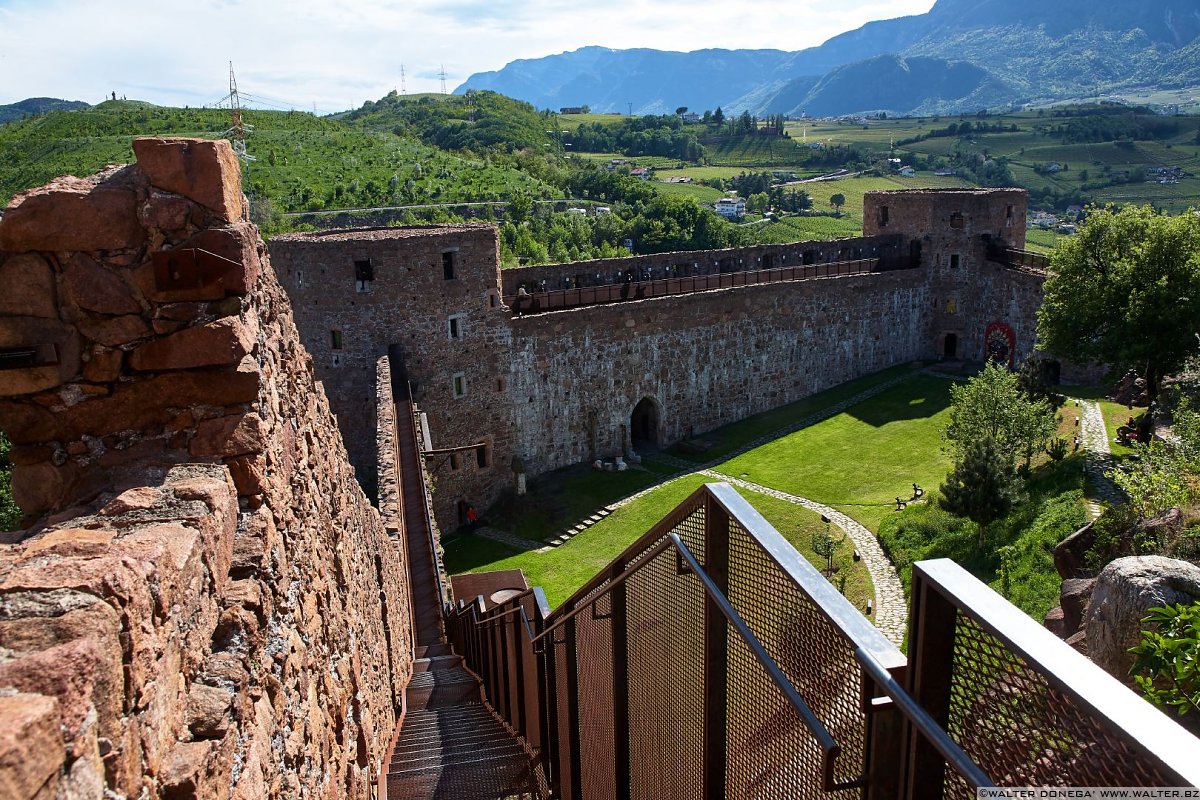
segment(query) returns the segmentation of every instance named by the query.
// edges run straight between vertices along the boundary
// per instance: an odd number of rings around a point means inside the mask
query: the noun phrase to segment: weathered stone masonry
[[[1026,194],[1021,190],[917,190],[868,194],[863,238],[696,253],[675,253],[499,271],[494,229],[480,225],[370,230],[284,236],[271,243],[273,261],[296,305],[298,326],[338,416],[352,458],[362,471],[375,461],[371,380],[376,359],[391,352],[413,385],[414,397],[427,414],[433,449],[483,447],[430,458],[440,527],[454,529],[463,500],[485,508],[512,484],[511,463],[519,457],[530,475],[597,458],[631,455],[634,408],[643,403],[638,432],[662,444],[761,412],[878,369],[917,358],[984,358],[987,333],[1006,338],[1015,361],[1031,353],[1043,277],[988,261],[989,246],[1023,249]],[[516,317],[502,301],[520,288],[553,290],[647,272],[657,278],[842,261],[876,257],[904,270],[741,287]],[[364,288],[357,280],[355,263],[370,263],[372,282]]]
[[[0,548],[0,794],[5,798],[367,798],[383,764],[412,662],[407,583],[400,555],[355,479],[337,429],[256,230],[246,220],[236,158],[226,142],[143,139],[133,143],[139,163],[85,180],[65,178],[16,198],[0,223],[0,425],[13,441],[14,491],[33,525]]]

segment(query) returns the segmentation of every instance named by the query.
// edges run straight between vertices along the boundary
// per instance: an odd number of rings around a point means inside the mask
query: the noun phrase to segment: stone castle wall
[[[632,411],[645,398],[654,409],[653,437],[662,445],[780,405],[852,378],[904,361],[944,357],[951,334],[956,358],[983,359],[988,331],[1004,330],[1015,359],[1030,353],[1042,278],[987,261],[988,241],[1023,248],[1026,195],[1020,190],[910,191],[868,194],[866,237],[763,248],[658,255],[499,271],[495,230],[485,225],[292,234],[271,242],[273,261],[296,305],[298,326],[333,403],[355,463],[374,463],[374,434],[366,428],[373,415],[360,413],[375,396],[369,384],[376,360],[390,351],[413,385],[414,398],[427,413],[430,443],[438,452],[429,458],[439,526],[453,530],[463,501],[484,509],[512,485],[511,463],[518,457],[531,475],[574,463],[630,454]],[[659,273],[692,265],[695,274],[762,268],[765,257],[771,267],[875,257],[913,268],[875,274],[750,286],[516,317],[502,301],[519,287],[557,289],[572,281],[586,285],[631,270]],[[374,268],[372,285],[362,292],[355,282],[355,262],[369,260]],[[454,277],[445,278],[442,259],[456,247]],[[332,331],[345,332],[336,351]]]
[[[655,409],[658,423],[653,438],[660,444],[673,442],[796,400],[864,374],[925,356],[930,313],[929,290],[906,271],[755,286],[543,314],[514,319],[511,387],[517,448],[532,474],[576,463],[627,454],[631,447],[630,417],[636,405],[647,397]]]
[[[0,794],[4,798],[188,797],[367,798],[384,762],[411,662],[407,581],[399,552],[356,481],[327,402],[256,230],[247,222],[235,156],[226,142],[144,139],[133,143],[139,163],[85,180],[65,178],[16,198],[0,222],[0,365],[0,425],[13,442],[14,491],[32,525],[0,549]]]

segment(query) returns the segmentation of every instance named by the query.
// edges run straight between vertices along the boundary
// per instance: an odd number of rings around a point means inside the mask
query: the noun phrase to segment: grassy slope
[[[839,415],[765,445],[724,464],[721,469],[733,475],[746,475],[746,479],[839,508],[873,530],[892,512],[895,496],[910,497],[914,481],[927,489],[937,486],[951,466],[951,459],[942,449],[942,432],[948,419],[950,380],[921,374]]]
[[[539,194],[548,188],[522,172],[452,155],[411,139],[364,130],[335,120],[318,118],[303,112],[246,111],[245,121],[254,128],[248,138],[248,151],[257,159],[246,166],[245,185],[260,187],[280,210],[353,207],[383,202],[450,202],[499,199],[518,187]],[[136,135],[161,135],[221,137],[229,126],[228,112],[217,109],[173,109],[121,101],[110,101],[85,111],[57,112],[0,127],[0,203],[6,203],[13,194],[62,174],[89,175],[109,163],[132,162],[131,140]],[[389,190],[394,176],[401,195]]]
[[[520,552],[494,541],[471,535],[457,537],[445,543],[446,568],[449,573],[521,568],[531,584],[543,586],[551,606],[558,605],[708,479],[701,476],[688,476],[662,486],[635,503],[624,506],[580,536],[546,553]],[[744,496],[810,561],[817,561],[811,549],[812,532],[824,527],[817,515],[791,504],[753,493],[743,492]],[[848,576],[846,596],[860,608],[873,591],[869,576],[861,563],[855,564],[851,558],[852,547],[843,546],[835,562]]]

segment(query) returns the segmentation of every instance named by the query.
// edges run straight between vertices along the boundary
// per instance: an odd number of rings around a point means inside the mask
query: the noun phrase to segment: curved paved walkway
[[[1085,450],[1085,471],[1091,479],[1095,492],[1101,500],[1111,504],[1117,504],[1125,501],[1125,495],[1107,475],[1114,468],[1115,462],[1112,456],[1103,414],[1098,403],[1090,400],[1082,400],[1081,405],[1081,422],[1082,444]],[[1088,506],[1092,518],[1098,517],[1103,510],[1099,503],[1089,499]]]
[[[906,630],[907,608],[903,588],[895,568],[883,551],[876,536],[866,528],[842,512],[808,499],[790,494],[712,470],[706,469],[701,474],[823,514],[846,533],[853,543],[870,575],[875,590],[875,625],[897,646],[901,645]]]

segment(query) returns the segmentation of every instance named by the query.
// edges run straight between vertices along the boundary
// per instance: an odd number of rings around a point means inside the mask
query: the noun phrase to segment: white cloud
[[[868,21],[928,11],[933,0],[845,0],[841,2],[697,3],[693,0],[610,0],[604,3],[581,3],[576,0],[363,0],[4,0],[0,0],[0,104],[40,95],[97,102],[111,92],[167,105],[211,103],[227,91],[228,62],[234,62],[240,89],[252,95],[325,111],[351,108],[400,86],[400,70],[403,63],[409,92],[440,90],[439,71],[444,67],[450,89],[474,72],[498,69],[515,58],[534,58],[590,45],[687,50],[716,47],[800,50]]]

